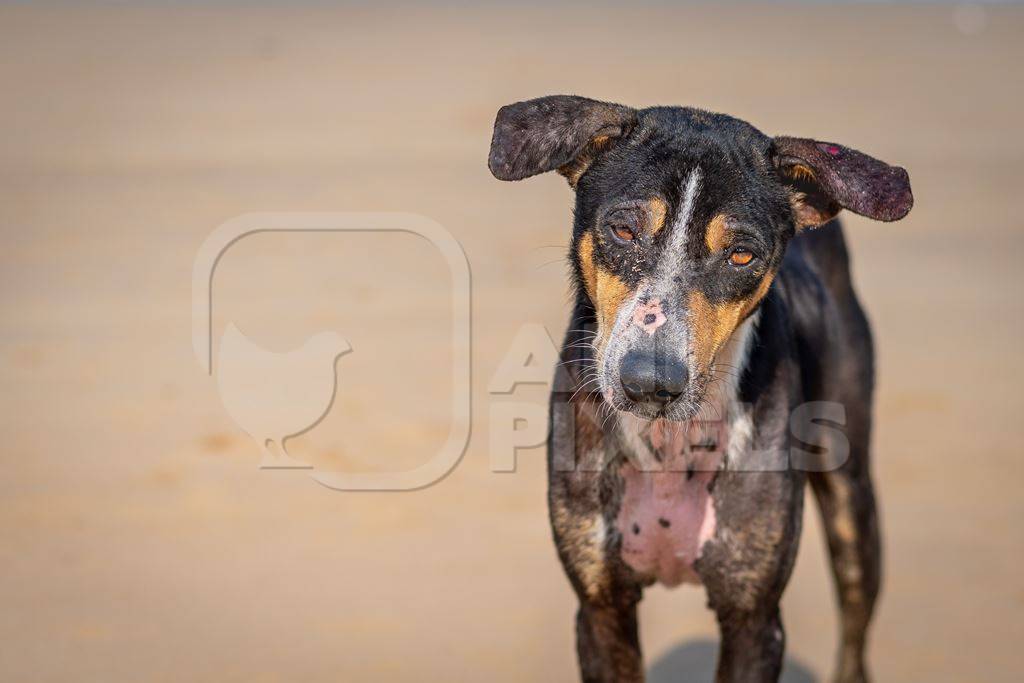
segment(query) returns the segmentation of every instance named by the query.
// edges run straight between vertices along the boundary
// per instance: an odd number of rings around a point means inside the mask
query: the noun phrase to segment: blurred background
[[[1015,681],[1021,679],[1024,620],[1021,436],[1022,214],[1024,6],[922,3],[586,4],[150,2],[112,6],[15,3],[0,5],[0,307],[0,407],[5,475],[0,480],[0,678],[7,680],[573,680],[573,597],[554,553],[547,522],[543,448],[520,449],[515,473],[492,472],[492,407],[505,401],[544,406],[543,385],[492,396],[487,388],[523,325],[541,324],[559,341],[570,309],[564,257],[573,196],[554,174],[517,184],[498,183],[485,169],[493,115],[506,102],[568,92],[634,105],[683,104],[731,113],[766,131],[835,140],[909,169],[916,198],[915,211],[896,225],[846,217],[856,283],[875,328],[879,364],[874,460],[885,542],[884,585],[869,654],[878,681]],[[464,458],[447,479],[416,492],[336,492],[319,485],[304,471],[260,471],[260,448],[229,416],[190,345],[192,264],[207,234],[239,213],[262,211],[409,211],[439,222],[462,243],[473,274],[472,433]],[[284,352],[324,329],[343,334],[354,350],[338,362],[338,397],[324,421],[288,449],[321,470],[400,471],[428,460],[448,435],[451,416],[451,274],[430,244],[408,235],[266,233],[247,238],[225,253],[214,280],[213,351],[230,322],[265,349]],[[782,607],[788,638],[786,681],[827,679],[836,645],[836,619],[820,527],[809,505],[799,560]],[[717,633],[701,589],[649,590],[641,608],[643,646],[653,681],[711,679]]]

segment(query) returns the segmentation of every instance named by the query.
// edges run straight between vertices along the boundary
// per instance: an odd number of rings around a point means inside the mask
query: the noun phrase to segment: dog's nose
[[[632,400],[639,403],[654,403],[665,405],[679,397],[685,389],[688,381],[688,371],[685,363],[679,360],[636,351],[631,351],[623,359],[620,369],[620,380],[625,394]]]

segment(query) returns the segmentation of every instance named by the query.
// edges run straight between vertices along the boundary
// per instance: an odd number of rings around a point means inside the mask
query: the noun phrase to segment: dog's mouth
[[[665,404],[632,401],[628,399],[611,402],[612,407],[617,410],[629,413],[639,418],[650,421],[657,420],[664,420],[672,422],[685,422],[695,419],[700,412],[700,401],[685,400],[680,398]]]

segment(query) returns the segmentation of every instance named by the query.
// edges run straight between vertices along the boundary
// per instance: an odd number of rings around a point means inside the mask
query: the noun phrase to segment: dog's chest
[[[714,536],[716,525],[714,501],[709,488],[722,462],[728,437],[726,429],[693,424],[656,422],[650,424],[646,433],[635,435],[634,450],[644,451],[640,457],[625,460],[619,469],[622,485],[622,492],[616,524],[622,539],[621,552],[624,562],[641,576],[671,586],[685,582],[700,583],[693,564],[700,556],[703,545]]]

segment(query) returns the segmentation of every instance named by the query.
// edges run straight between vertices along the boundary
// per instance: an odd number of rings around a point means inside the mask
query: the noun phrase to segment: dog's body
[[[864,638],[879,586],[879,531],[868,467],[873,363],[869,327],[853,292],[841,229],[832,219],[841,206],[886,221],[909,212],[912,200],[905,172],[838,145],[791,138],[769,138],[747,124],[721,115],[681,108],[634,109],[572,97],[552,97],[507,106],[498,114],[489,165],[497,177],[510,180],[557,168],[578,192],[571,255],[579,291],[552,397],[548,504],[558,553],[580,601],[576,635],[582,678],[589,681],[635,681],[644,678],[635,611],[644,585],[702,583],[723,635],[717,677],[721,681],[777,680],[782,664],[784,640],[778,605],[794,561],[800,533],[804,482],[809,478],[823,514],[840,602],[842,639],[836,679],[864,680]]]
[[[719,616],[723,637],[721,680],[774,680],[778,675],[784,646],[777,605],[793,564],[800,533],[805,473],[797,468],[760,473],[700,470],[687,479],[687,468],[666,465],[665,472],[641,475],[656,480],[650,489],[675,489],[653,515],[635,504],[632,517],[621,512],[626,469],[634,481],[636,468],[621,461],[643,461],[643,448],[659,457],[648,433],[632,443],[617,434],[633,428],[609,418],[599,402],[566,402],[586,380],[575,369],[587,350],[581,332],[568,333],[563,352],[570,371],[558,374],[553,403],[549,462],[552,523],[560,557],[582,602],[577,624],[585,680],[635,680],[641,678],[635,612],[642,586],[653,578],[674,584],[692,568],[706,588],[710,605]],[[879,543],[867,463],[872,379],[872,353],[868,328],[849,283],[840,227],[834,224],[796,239],[774,285],[747,334],[756,337],[735,355],[743,379],[728,386],[724,444],[717,445],[740,458],[742,451],[785,451],[789,444],[790,411],[806,400],[834,400],[847,407],[845,432],[850,444],[849,459],[841,471],[810,474],[824,512],[843,611],[844,645],[840,680],[856,680],[860,670],[864,632],[879,585]],[[681,544],[690,567],[675,566],[638,576],[625,552],[637,550],[630,541],[643,535],[661,537],[647,543],[673,548]],[[581,300],[569,330],[583,330],[592,325],[593,310]],[[565,471],[554,463],[566,455],[575,463],[597,458],[609,466]],[[696,549],[691,539],[674,545],[669,534],[681,525],[698,529]],[[803,241],[825,242],[825,259],[809,257]],[[838,267],[827,286],[820,268],[826,264]],[[677,520],[671,513],[673,508],[691,516]]]

